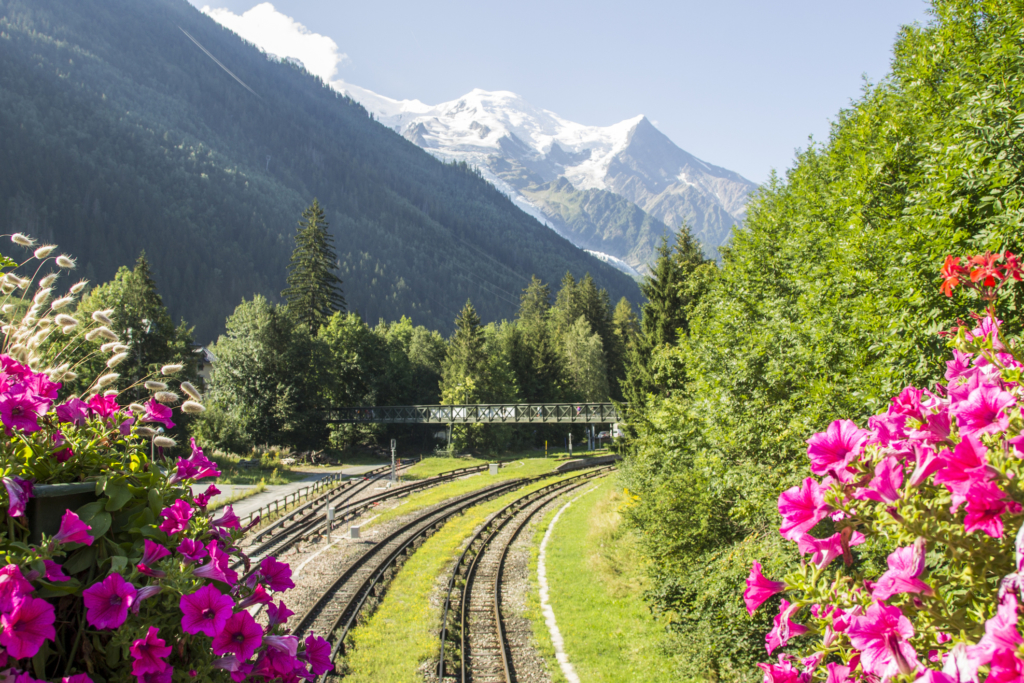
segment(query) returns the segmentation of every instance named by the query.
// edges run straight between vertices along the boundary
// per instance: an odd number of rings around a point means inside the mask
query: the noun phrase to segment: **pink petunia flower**
[[[67,440],[65,436],[61,431],[56,431],[51,437],[54,447],[58,449],[51,454],[58,463],[64,463],[71,459],[74,455],[73,449],[67,445]]]
[[[111,395],[110,396],[97,394],[92,397],[89,401],[89,407],[94,414],[102,418],[106,418],[115,413],[120,409],[115,396]]]
[[[211,525],[229,529],[239,529],[241,525],[238,517],[233,510],[233,506],[229,504],[230,505],[225,506],[223,514],[219,517],[212,520]]]
[[[859,429],[851,420],[838,420],[831,423],[825,432],[813,435],[808,441],[807,452],[811,462],[811,470],[814,474],[821,475],[831,473],[841,481],[849,479],[846,469],[852,459],[860,454],[870,434],[867,430]]]
[[[286,635],[282,636],[265,636],[262,643],[270,649],[285,653],[292,657],[296,657],[298,649],[298,637],[294,635]]]
[[[1022,508],[1020,504],[1007,498],[995,482],[989,481],[974,481],[966,490],[965,497],[967,502],[966,513],[964,521],[965,529],[969,534],[979,529],[993,538],[1002,538],[1004,531],[1002,519],[1002,515],[1007,513],[1014,514],[1020,513]]]
[[[277,607],[272,602],[268,604],[267,610],[268,620],[268,631],[272,629],[277,625],[284,624],[288,621],[289,617],[294,615],[294,612],[287,608],[284,602],[280,601]]]
[[[224,627],[213,639],[211,646],[215,655],[234,654],[240,661],[245,661],[251,658],[257,648],[262,644],[263,638],[262,629],[248,612],[243,610],[234,614],[229,618]]]
[[[8,564],[0,568],[0,612],[7,613],[11,611],[15,600],[22,597],[31,595],[34,589],[31,583],[26,579],[17,565]]]
[[[748,614],[753,615],[757,608],[772,596],[785,590],[786,586],[785,582],[772,581],[763,576],[761,563],[755,561],[746,582],[746,588],[743,597]]]
[[[203,508],[207,507],[211,498],[222,493],[215,485],[210,485],[203,493],[195,496],[194,503],[197,508]]]
[[[842,533],[838,532],[827,538],[819,539],[806,534],[797,539],[799,553],[803,555],[813,553],[811,561],[819,569],[825,568],[837,557],[843,554]],[[849,547],[862,544],[867,540],[861,532],[853,531],[848,543]]]
[[[311,672],[318,677],[332,668],[331,655],[331,647],[329,643],[321,637],[315,636],[311,633],[305,638],[305,659],[309,665]]]
[[[190,561],[196,562],[208,556],[208,552],[202,543],[197,540],[189,538],[184,538],[176,548],[177,552]]]
[[[756,665],[763,670],[764,674],[763,679],[764,683],[810,683],[810,676],[799,671],[791,662],[786,659],[786,655],[780,655],[778,664],[762,663]]]
[[[894,456],[889,456],[882,459],[874,468],[875,475],[869,483],[867,487],[859,489],[855,492],[853,497],[859,500],[873,500],[879,502],[892,503],[899,499],[900,495],[899,489],[903,486],[903,470],[901,465]]]
[[[265,583],[271,591],[280,592],[294,588],[295,585],[291,579],[291,573],[290,564],[278,561],[275,557],[271,556],[266,558],[261,562],[259,571],[256,575],[261,583]]]
[[[95,541],[94,537],[89,533],[92,527],[82,522],[76,513],[68,509],[62,517],[61,523],[58,532],[53,539],[56,543],[77,543],[89,546]]]
[[[945,462],[931,446],[917,443],[914,443],[913,448],[915,463],[915,468],[909,480],[909,484],[912,488],[916,488],[926,481],[929,477],[940,469],[945,466]]]
[[[145,586],[138,589],[136,597],[131,606],[131,610],[133,614],[139,614],[141,603],[147,599],[156,595],[162,591],[162,586],[158,584],[156,585]]]
[[[45,572],[45,579],[52,582],[63,582],[71,580],[64,572],[62,566],[53,560],[44,560]]]
[[[80,673],[68,677],[64,677],[61,679],[61,683],[94,683],[87,673]]]
[[[1018,619],[1018,601],[1012,593],[1007,593],[1003,598],[998,607],[996,616],[988,620],[985,625],[985,634],[977,644],[968,648],[970,656],[980,665],[990,664],[996,652],[1003,650],[1015,651],[1024,641],[1017,629]]]
[[[45,600],[26,596],[22,596],[14,600],[11,611],[3,613],[0,617],[0,643],[11,657],[18,659],[34,656],[46,640],[54,641],[56,635],[54,627],[55,615],[53,606]]]
[[[130,417],[119,424],[118,430],[121,435],[125,436],[129,436],[131,433],[131,429],[137,419],[134,417]]]
[[[954,359],[946,362],[947,369],[944,376],[948,382],[952,382],[966,375],[971,372],[971,364],[972,356],[956,349],[953,350]]]
[[[196,568],[193,572],[195,576],[234,585],[237,581],[237,573],[230,568],[229,555],[223,551],[218,541],[214,540],[205,547],[209,555],[209,561],[200,567]]]
[[[940,453],[944,466],[935,475],[934,483],[945,485],[952,494],[951,515],[966,501],[966,493],[972,484],[987,481],[990,476],[988,470],[987,448],[974,435],[968,435],[957,445],[952,453],[946,448]]]
[[[268,648],[257,661],[253,674],[269,679],[281,677],[288,681],[297,673],[305,673],[305,668],[296,657],[278,649]],[[265,643],[272,638],[297,638],[293,636],[284,637],[280,636],[271,636],[264,639]]]
[[[167,668],[161,671],[147,673],[137,677],[137,683],[172,683],[173,677],[173,667],[168,666]]]
[[[899,674],[908,674],[918,669],[919,665],[916,652],[907,640],[915,635],[912,625],[899,608],[874,603],[868,609],[865,615],[855,619],[849,629],[848,634],[852,645],[861,652],[861,666],[865,672],[889,679]]]
[[[144,405],[145,411],[142,421],[147,422],[158,422],[164,425],[165,429],[172,429],[175,425],[171,419],[173,414],[171,409],[158,402],[155,398],[152,398]]]
[[[212,667],[229,671],[233,681],[240,683],[248,678],[254,668],[253,664],[241,662],[235,655],[229,654],[212,662]]]
[[[144,553],[137,567],[142,574],[159,578],[165,576],[164,572],[153,569],[153,565],[161,559],[170,555],[170,551],[162,545],[156,543],[149,539],[145,539],[144,544]]]
[[[925,568],[925,547],[924,540],[919,538],[913,545],[896,549],[887,557],[888,570],[880,577],[873,590],[872,597],[876,600],[886,600],[894,595],[905,593],[919,593],[932,596],[934,592],[931,587],[919,578],[923,573]]]
[[[1005,409],[1017,403],[1012,395],[1001,388],[993,385],[984,385],[972,390],[967,399],[952,406],[951,411],[956,416],[961,435],[978,435],[1003,431],[1007,429],[1009,422]]]
[[[238,605],[240,609],[245,609],[254,604],[270,604],[272,600],[271,594],[267,593],[262,585],[256,585],[256,587],[251,594],[239,602]]]
[[[812,478],[806,478],[801,486],[791,488],[780,494],[778,504],[779,511],[784,520],[780,532],[782,536],[790,540],[795,540],[813,527],[826,516],[828,509],[823,500],[823,491],[820,485]]]
[[[9,496],[8,515],[12,517],[19,517],[24,516],[27,503],[32,496],[32,491],[34,486],[33,482],[15,477],[3,477],[2,481]]]
[[[827,675],[825,683],[848,683],[852,681],[849,675],[850,671],[850,667],[834,662],[832,662],[827,665]]]
[[[86,619],[90,625],[100,629],[114,629],[119,627],[123,624],[127,617],[128,610],[137,597],[137,590],[135,586],[128,582],[119,574],[111,574],[102,581],[91,586],[83,592],[83,599],[87,610]]]
[[[989,674],[986,683],[1020,683],[1024,678],[1024,663],[1013,650],[999,650],[992,657]]]
[[[937,413],[928,413],[925,417],[925,421],[919,429],[912,430],[908,436],[912,440],[923,441],[929,443],[940,443],[948,440],[951,432],[951,420],[950,413],[946,410],[942,410]]]
[[[893,414],[906,416],[922,422],[924,421],[924,410],[922,404],[921,399],[924,394],[924,390],[908,386],[901,391],[897,396],[891,399],[889,412]]]
[[[169,664],[164,660],[172,651],[172,647],[166,645],[164,640],[158,637],[159,628],[149,625],[145,638],[135,640],[130,647],[130,652],[133,659],[132,674],[136,676],[141,676],[148,673],[159,673],[169,669]]]
[[[774,619],[774,627],[766,636],[766,648],[769,655],[779,647],[785,647],[790,638],[801,635],[808,631],[805,626],[792,622],[789,617],[797,608],[784,599],[781,602],[780,610]]]
[[[188,502],[178,498],[172,505],[163,509],[159,515],[165,519],[158,527],[168,534],[173,535],[184,530],[187,526],[189,521],[193,515],[193,511]]]
[[[0,394],[0,419],[10,435],[10,430],[17,430],[27,433],[33,433],[40,430],[39,420],[49,409],[50,403],[45,400],[26,390],[21,390]]]
[[[60,423],[70,423],[77,427],[83,427],[89,416],[89,405],[77,398],[72,398],[65,403],[56,407],[55,412]]]
[[[186,633],[194,634],[203,633],[212,637],[216,636],[225,626],[232,613],[234,603],[231,597],[222,593],[212,586],[208,585],[193,593],[182,596],[180,600],[180,608],[182,612],[182,627]]]

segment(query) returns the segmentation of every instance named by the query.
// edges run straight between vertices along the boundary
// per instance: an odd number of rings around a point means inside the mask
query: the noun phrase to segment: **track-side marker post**
[[[327,506],[327,540],[329,544],[331,541],[331,532],[333,524],[335,517],[335,508],[332,506]]]

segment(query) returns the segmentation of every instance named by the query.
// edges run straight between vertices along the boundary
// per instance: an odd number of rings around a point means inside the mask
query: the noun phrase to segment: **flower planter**
[[[52,536],[58,532],[64,512],[68,510],[75,510],[98,499],[95,491],[96,485],[93,481],[35,486],[26,507],[26,514],[30,532],[30,542],[39,542],[43,533]]]

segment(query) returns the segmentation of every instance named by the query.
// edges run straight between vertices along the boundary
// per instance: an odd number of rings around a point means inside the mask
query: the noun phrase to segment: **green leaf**
[[[163,497],[159,490],[155,489],[150,489],[148,495],[150,509],[152,510],[155,515],[159,515],[164,507]]]
[[[106,488],[106,492],[109,497],[104,510],[111,511],[116,511],[121,509],[126,503],[132,499],[132,495],[126,482],[120,481],[116,483],[108,482]]]
[[[112,668],[116,667],[120,660],[121,656],[121,647],[110,647],[106,653],[106,662],[108,666]]]
[[[121,573],[127,566],[128,562],[127,557],[118,555],[110,556],[111,569],[110,567],[109,573]]]
[[[96,553],[94,547],[83,547],[73,553],[63,566],[66,573],[71,574],[77,574],[87,569],[95,564],[95,557]]]

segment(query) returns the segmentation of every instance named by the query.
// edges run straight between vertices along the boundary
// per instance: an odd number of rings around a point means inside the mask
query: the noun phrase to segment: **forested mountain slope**
[[[465,165],[446,165],[372,119],[363,108],[296,66],[270,59],[182,0],[0,0],[0,233],[21,230],[55,243],[80,258],[81,271],[93,282],[106,280],[145,249],[172,315],[194,323],[198,340],[213,339],[238,301],[257,292],[278,299],[299,213],[317,196],[336,237],[348,306],[370,320],[410,315],[419,324],[447,331],[465,299],[471,297],[484,320],[511,317],[531,274],[553,283],[568,270],[580,277],[588,270],[613,298],[639,299],[639,290],[631,279],[578,249],[515,207],[510,201]]]

